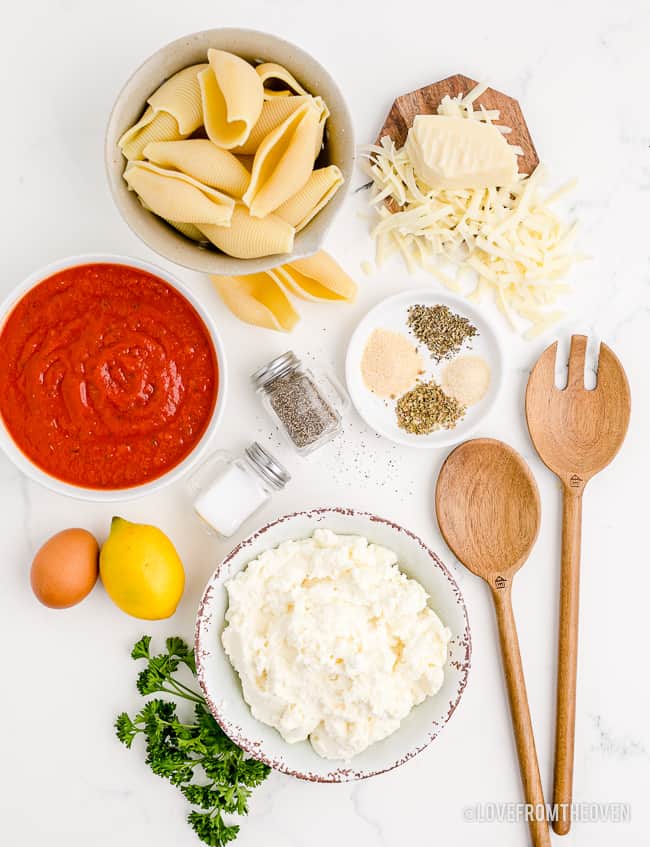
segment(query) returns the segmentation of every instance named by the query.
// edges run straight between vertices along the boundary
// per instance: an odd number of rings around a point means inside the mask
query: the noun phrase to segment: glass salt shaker
[[[258,442],[253,442],[240,457],[224,451],[214,452],[188,479],[188,487],[193,500],[193,505],[196,515],[217,535],[226,538],[234,534],[242,524],[269,500],[273,492],[283,489],[291,478],[289,472],[268,452]]]
[[[292,351],[288,351],[254,372],[251,377],[268,412],[295,449],[302,454],[308,454],[333,438],[341,431],[342,413],[348,408],[348,401],[344,391],[329,373],[319,371],[316,375],[304,366],[302,362]]]

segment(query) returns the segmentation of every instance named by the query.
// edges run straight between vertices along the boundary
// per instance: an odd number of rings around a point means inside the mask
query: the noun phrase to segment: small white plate
[[[349,343],[346,359],[346,380],[349,393],[356,410],[369,427],[390,440],[409,447],[432,448],[448,446],[465,440],[492,409],[501,388],[503,367],[501,347],[493,330],[480,311],[470,302],[429,288],[407,291],[383,300],[367,313],[355,330]],[[407,325],[408,307],[420,304],[428,306],[447,305],[452,311],[465,317],[478,329],[479,335],[464,345],[458,355],[472,354],[484,358],[491,369],[490,385],[486,396],[478,403],[470,407],[454,429],[441,429],[426,435],[409,434],[398,427],[395,409],[396,402],[378,397],[365,386],[361,371],[361,362],[364,349],[373,329],[382,328],[401,333],[417,346],[425,363],[424,380],[435,379],[440,382],[442,371],[449,360],[436,364],[423,344],[419,343]]]

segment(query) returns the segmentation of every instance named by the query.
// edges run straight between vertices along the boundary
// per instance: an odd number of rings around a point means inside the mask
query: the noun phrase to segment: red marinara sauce
[[[95,489],[116,489],[136,486],[154,480],[178,464],[191,452],[206,430],[216,402],[219,378],[216,356],[208,330],[191,303],[165,281],[141,269],[119,264],[98,263],[66,268],[36,285],[14,307],[0,333],[0,414],[19,449],[43,471],[67,483]]]

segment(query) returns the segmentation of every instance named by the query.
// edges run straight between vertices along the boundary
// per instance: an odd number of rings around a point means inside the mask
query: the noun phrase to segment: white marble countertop
[[[128,231],[108,197],[102,162],[103,131],[114,95],[134,67],[162,44],[185,33],[220,25],[250,26],[283,35],[311,52],[329,68],[347,95],[359,142],[371,141],[394,96],[458,71],[480,78],[520,99],[541,157],[556,181],[579,176],[575,207],[582,224],[579,247],[594,258],[573,273],[576,295],[568,302],[571,318],[561,333],[581,328],[613,345],[627,369],[633,393],[633,416],[627,441],[617,461],[591,484],[585,498],[581,626],[574,797],[581,802],[631,804],[628,823],[576,823],[566,845],[648,844],[645,809],[650,778],[649,685],[642,645],[647,642],[648,555],[642,532],[646,517],[650,419],[647,348],[650,320],[648,201],[650,186],[650,138],[646,102],[650,10],[644,0],[548,2],[536,10],[515,0],[444,6],[424,0],[367,3],[241,0],[230,5],[199,0],[183,4],[122,0],[107,5],[71,0],[29,0],[4,11],[0,55],[3,80],[2,193],[3,270],[0,297],[40,265],[68,254],[102,250],[160,261]],[[116,512],[132,520],[157,523],[171,536],[187,566],[188,586],[178,612],[171,620],[150,624],[126,617],[113,606],[99,586],[85,603],[67,612],[52,612],[35,603],[27,580],[31,558],[44,539],[61,528],[80,524],[105,539],[115,507],[71,501],[32,484],[0,455],[0,562],[1,697],[0,840],[9,846],[198,845],[184,821],[187,805],[176,789],[149,773],[140,750],[126,751],[112,734],[114,715],[139,703],[128,649],[141,633],[191,635],[198,598],[218,559],[232,546],[204,536],[190,519],[182,483],[149,498],[120,504]],[[402,450],[380,439],[350,413],[343,437],[307,461],[276,447],[295,477],[259,518],[317,505],[349,505],[390,517],[420,534],[453,569],[468,603],[473,635],[472,667],[467,690],[450,724],[430,748],[394,772],[355,785],[314,785],[274,773],[257,792],[237,843],[242,847],[323,847],[334,844],[397,847],[406,843],[511,847],[528,842],[525,823],[468,823],[462,810],[480,803],[519,802],[521,791],[490,601],[486,587],[457,564],[441,540],[432,512],[433,483],[445,453]],[[360,195],[351,195],[326,244],[361,285],[355,305],[305,305],[303,320],[290,339],[242,325],[226,312],[205,278],[178,269],[214,313],[229,354],[230,397],[214,446],[237,450],[253,438],[277,446],[248,382],[250,370],[288,347],[329,361],[340,372],[347,337],[366,309],[408,286],[435,284],[423,273],[410,279],[398,262],[369,279],[358,268],[372,254]],[[514,589],[514,601],[544,788],[551,794],[559,549],[560,491],[531,448],[523,417],[523,390],[528,369],[552,336],[530,343],[513,336],[496,310],[485,306],[507,349],[506,384],[501,400],[478,434],[506,439],[529,460],[543,496],[541,536]]]

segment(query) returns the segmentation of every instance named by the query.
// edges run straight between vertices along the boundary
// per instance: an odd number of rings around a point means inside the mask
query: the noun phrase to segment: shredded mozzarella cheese
[[[575,222],[564,222],[553,209],[553,204],[576,184],[574,180],[544,198],[541,189],[546,175],[541,165],[529,176],[519,174],[514,184],[496,188],[451,190],[433,190],[419,180],[404,148],[398,148],[387,135],[379,144],[363,148],[364,168],[373,181],[371,203],[378,217],[371,231],[376,247],[376,266],[380,267],[391,254],[400,252],[410,273],[422,266],[452,291],[461,292],[465,276],[474,275],[475,284],[468,296],[475,301],[491,289],[499,307],[514,328],[518,328],[517,316],[531,322],[526,337],[535,337],[563,318],[564,312],[550,308],[569,288],[562,280],[573,263],[582,257],[570,251],[576,228]],[[463,97],[445,97],[438,108],[438,114],[491,122],[499,119],[499,110],[474,109],[473,104],[487,86],[479,85]]]

